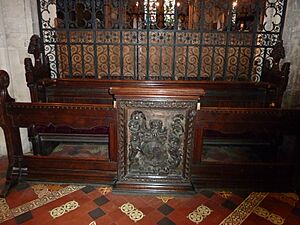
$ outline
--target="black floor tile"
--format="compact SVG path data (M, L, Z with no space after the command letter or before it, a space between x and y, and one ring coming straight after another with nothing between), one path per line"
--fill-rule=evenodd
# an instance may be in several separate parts
M214 192L208 190L204 190L200 192L202 194L208 198L211 198L214 194Z
M174 222L166 217L162 219L156 224L159 225L176 225Z
M106 204L109 200L104 196L102 196L98 198L93 201L99 206Z
M96 189L94 187L89 185L90 186L87 186L81 189L83 192L87 194L93 191L94 190Z
M236 210L236 208L238 205L233 202L229 200L225 200L222 204L222 206L226 208L231 210L232 212L235 208Z
M232 192L236 195L237 195L244 199L248 197L249 196L249 192L243 191L236 191Z
M300 217L300 209L298 208L294 208L292 211L293 214L299 217Z
M17 191L22 191L30 187L31 186L27 183L25 182L21 182L23 183L20 183L15 187Z
M21 224L28 221L29 220L33 218L32 214L30 213L32 212L27 212L25 213L20 215L16 217L15 218L17 224Z
M103 216L104 214L105 216L105 213L102 209L98 208L97 208L94 210L89 212L88 214L89 214L92 219L93 217L93 220L99 219L98 218Z
M159 211L166 216L172 212L173 210L174 212L174 209L168 205L166 204L164 204L158 208L158 212Z

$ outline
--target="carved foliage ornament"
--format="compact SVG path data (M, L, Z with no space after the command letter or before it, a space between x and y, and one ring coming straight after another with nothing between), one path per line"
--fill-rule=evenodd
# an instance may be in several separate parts
M122 101L118 103L119 127L119 180L132 180L141 179L145 181L150 177L153 182L155 176L158 180L162 178L166 181L171 180L181 182L189 178L189 163L190 155L193 146L191 145L193 136L193 124L196 113L195 108L196 103L192 101L191 102L171 101Z
M182 161L183 149L182 142L183 144L183 139L185 120L184 115L180 114L174 116L170 125L167 128L162 119L150 119L147 126L147 119L145 115L142 111L136 110L131 115L128 125L130 132L130 139L128 149L130 171L139 173L140 172L160 175L172 173L178 173L177 169Z

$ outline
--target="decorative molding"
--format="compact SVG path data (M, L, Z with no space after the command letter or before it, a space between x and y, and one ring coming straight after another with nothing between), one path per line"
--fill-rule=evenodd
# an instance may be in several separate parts
M105 107L97 105L73 105L65 104L67 105L51 103L39 104L29 103L31 104L21 103L12 103L14 104L10 104L6 107L9 109L47 109L54 110L52 109L59 110L104 110L111 111L115 110L111 107Z

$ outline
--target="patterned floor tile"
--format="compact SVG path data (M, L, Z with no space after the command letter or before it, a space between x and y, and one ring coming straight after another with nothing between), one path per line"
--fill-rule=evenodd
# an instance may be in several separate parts
M229 200L227 200L223 202L222 205L224 207L232 211L238 206L238 205L233 202Z
M96 189L92 186L87 186L83 188L82 187L82 191L87 194L88 193L89 193L95 190Z
M214 192L209 190L204 190L200 192L200 193L208 198L211 198L214 194Z
M29 220L31 220L33 217L31 213L32 212L27 212L25 213L20 215L16 217L15 218L17 224L22 224Z
M167 204L163 204L162 206L158 208L158 211L165 215L166 216L172 212L173 210L174 212L174 209L168 205Z
M197 194L190 196L152 196L116 194L111 191L111 187L105 186L85 186L52 184L29 183L21 183L18 188L14 188L6 199L0 199L0 225L20 224L25 225L129 225L196 225L281 225L284 220L283 225L300 225L300 210L295 208L295 204L299 197L293 193L254 193L205 190L201 191ZM67 209L59 216L54 218L50 215L51 210L61 207L72 200L78 203L78 207L73 207L66 206ZM0 161L0 174L5 175L1 170L1 158ZM121 210L123 205L129 203L125 209ZM3 183L6 181L2 179Z
M101 206L107 203L108 202L110 201L104 196L102 196L98 198L93 201L99 206Z
M171 220L168 218L166 217L164 218L157 222L159 223L156 224L161 225L176 225L176 223L175 223Z
M105 215L105 213L102 209L98 208L97 208L87 213L91 216L91 218L95 220Z
M300 218L300 209L298 208L293 208L292 211L293 214Z
M23 183L19 183L15 188L15 190L19 191L23 191L31 186L26 182L21 182Z

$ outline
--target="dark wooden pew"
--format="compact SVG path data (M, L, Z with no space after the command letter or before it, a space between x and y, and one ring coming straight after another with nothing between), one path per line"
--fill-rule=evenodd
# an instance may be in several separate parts
M48 181L64 181L71 182L73 181L113 183L117 173L117 145L116 116L115 109L108 105L64 103L16 103L9 95L7 89L9 82L8 74L4 71L0 71L0 125L4 131L9 162L6 179L7 180L3 195L6 195L10 187L24 176L30 179L34 179ZM36 125L52 126L67 126L76 129L90 129L98 126L108 128L108 139L109 143L108 154L109 156L107 160L99 160L91 158L79 158L49 157L38 155L25 155L23 152L20 138L19 127L31 127Z
M300 120L299 115L300 111L295 109L241 108L223 108L203 107L197 114L196 134L195 141L196 141L191 169L194 183L199 188L209 187L220 188L242 188L269 191L288 190L291 186L295 191L298 187L294 185L300 181L299 173L300 145ZM214 147L222 152L225 148L229 154L237 149L241 157L244 153L246 157L233 160L227 159L224 153L221 158L214 159L209 158L210 151L214 152ZM262 156L255 158L251 157L252 153ZM213 136L208 134L213 132Z
M127 143L127 136L117 127L121 124L129 126L126 122L120 122L115 108L110 105L69 103L17 103L8 95L7 88L9 84L9 79L6 72L0 71L0 124L4 131L8 153L9 163L6 188L3 193L6 194L10 186L22 178L49 181L57 181L68 182L72 181L85 182L102 182L111 184L118 181L118 165L120 158L119 150L120 143ZM251 190L284 191L300 191L299 170L300 161L299 144L300 110L294 109L265 108L199 107L194 121L189 129L194 131L192 135L192 149L189 163L190 179L191 183L196 189L209 188L241 188ZM63 125L78 129L89 129L96 126L108 127L109 149L109 159L103 160L88 158L70 158L35 155L24 155L22 150L19 131L18 127L26 127L51 124L55 126ZM254 153L263 158L254 158L247 154L245 158L231 160L227 158L224 152L229 155L233 152L239 157L247 153ZM151 184L151 175L146 183L140 182L138 188L144 191L145 187L150 187L148 192L152 193ZM180 96L177 89L169 88L167 92L172 96ZM151 88L149 92L155 99L155 89ZM223 155L214 157L213 153L220 151ZM126 95L126 88L120 87L121 92ZM137 94L134 98L143 102L145 95L141 100ZM180 190L174 185L173 191ZM162 184L168 181L161 179ZM164 90L159 87L158 92ZM163 100L157 98L158 103ZM141 89L144 94L147 90ZM156 110L165 110L158 107ZM131 93L135 93L131 87ZM122 140L118 139L121 134ZM158 190L160 186L156 183Z

